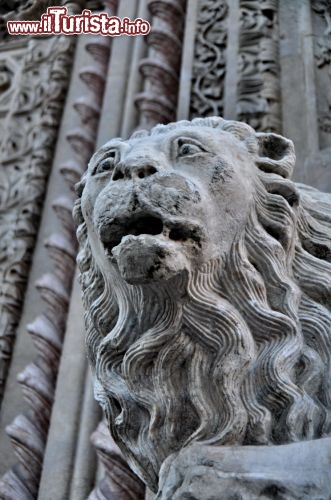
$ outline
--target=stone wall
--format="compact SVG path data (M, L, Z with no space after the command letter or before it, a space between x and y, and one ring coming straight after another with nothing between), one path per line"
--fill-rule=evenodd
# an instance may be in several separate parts
M324 191L331 191L331 79L330 8L328 0L188 0L147 0L63 1L71 13L79 13L86 7L118 16L150 20L152 28L148 36L106 38L101 36L83 35L78 36L10 37L6 32L6 19L38 19L49 3L45 2L9 2L0 12L0 291L0 498L80 499L143 498L143 486L129 469L105 431L100 412L94 401L84 350L83 319L75 271L76 243L71 215L74 196L73 189L94 149L116 135L126 137L136 128L152 128L155 123L203 116L222 115L225 119L242 119L258 130L278 132L294 140L297 156L295 180L313 185Z

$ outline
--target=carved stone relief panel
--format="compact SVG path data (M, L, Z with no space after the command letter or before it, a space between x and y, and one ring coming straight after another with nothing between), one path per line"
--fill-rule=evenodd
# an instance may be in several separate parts
M233 116L248 123L258 130L281 132L280 101L279 37L278 28L278 0L260 0L254 1L240 0L237 18L239 23L238 36L238 63L236 93L236 110ZM198 11L196 27L196 40L192 76L190 117L220 115L224 114L226 64L235 64L232 60L226 62L229 30L233 30L230 5L226 1L216 2L209 0L201 0L198 4Z
M23 63L21 77L16 85L10 104L10 111L6 114L2 123L3 130L0 146L0 156L2 167L0 174L0 223L1 227L0 262L0 280L1 286L0 307L0 400L2 394L7 373L17 324L23 299L32 251L39 222L39 217L47 179L51 165L51 158L70 72L73 44L72 36L30 39ZM0 110L4 113L6 100L10 92L10 81L16 72L13 58L3 63L3 91Z
M223 0L219 2L215 2L212 0L200 0L199 5L198 16L196 30L196 37L192 79L191 96L190 117L202 116L223 115L224 84L225 72L225 51L227 39L227 33L226 20L228 9L227 2Z
M280 109L280 82L278 44L279 40L278 27L278 0L259 0L255 1L245 0L240 0L239 67L237 117L261 131L281 132Z

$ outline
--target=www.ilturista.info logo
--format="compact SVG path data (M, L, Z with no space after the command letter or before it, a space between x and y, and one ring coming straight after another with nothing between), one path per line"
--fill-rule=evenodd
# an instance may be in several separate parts
M88 9L83 10L82 15L67 15L67 7L48 7L47 13L43 14L40 21L7 21L7 28L10 35L26 35L63 34L67 35L80 34L100 34L106 36L114 36L127 35L131 36L148 34L150 30L150 23L138 17L133 21L126 17L122 19L115 16L109 17L106 13L94 14Z

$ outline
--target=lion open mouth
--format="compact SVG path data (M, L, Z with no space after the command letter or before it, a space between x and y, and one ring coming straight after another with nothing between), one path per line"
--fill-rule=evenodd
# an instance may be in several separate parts
M103 227L101 233L101 239L107 255L111 255L113 248L120 244L123 238L128 235L137 236L146 235L157 236L161 235L174 241L185 241L190 239L200 244L200 231L198 231L196 226L189 223L183 224L183 222L173 221L168 223L163 221L160 216L143 214L132 218L118 218L114 219L108 224Z
M121 243L122 237L129 235L137 236L145 234L154 236L162 234L164 228L163 221L159 217L148 215L141 215L141 216L129 219L115 220L104 229L101 237L105 248L106 252L110 254L113 248Z

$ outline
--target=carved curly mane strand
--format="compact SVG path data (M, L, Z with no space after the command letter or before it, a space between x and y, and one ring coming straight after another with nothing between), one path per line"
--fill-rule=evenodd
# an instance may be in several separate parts
M214 260L190 275L181 274L169 283L139 286L127 285L115 270L112 276L103 276L92 255L79 198L74 211L81 248L78 259L85 302L88 352L98 378L96 393L111 422L111 431L137 471L139 462L148 472L144 478L153 489L157 483L158 471L163 460L185 442L201 441L220 444L282 443L330 435L331 275L331 199L316 190L293 183L289 178L294 162L294 153L290 152L283 160L277 150L267 155L267 147L250 126L217 118L208 118L155 127L151 132L151 136L182 125L210 126L228 131L246 143L249 154L255 155L258 174L255 201L243 232L235 237L232 248L224 262ZM79 196L84 188L84 179L80 183Z

